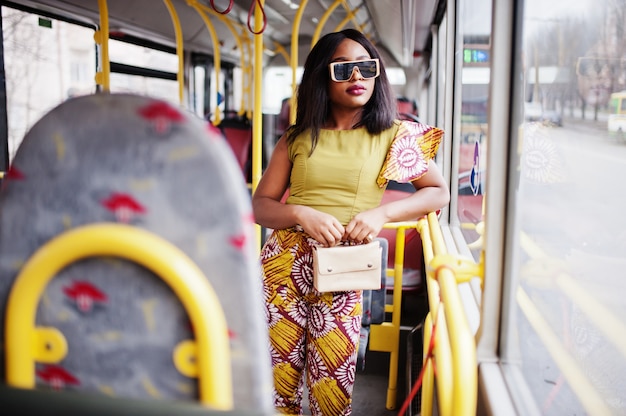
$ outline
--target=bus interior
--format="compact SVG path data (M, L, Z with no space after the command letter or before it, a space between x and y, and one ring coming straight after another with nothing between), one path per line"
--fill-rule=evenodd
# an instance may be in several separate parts
M269 231L255 224L250 202L278 139L295 120L295 99L305 57L323 34L351 27L363 32L380 49L397 101L398 119L440 127L446 134L434 160L448 182L450 205L412 221L385 224L379 238L385 249L380 289L365 293L352 412L356 416L424 415L626 415L626 353L622 271L626 265L626 205L620 173L626 161L624 142L626 95L626 5L625 1L433 0L0 0L1 20L0 147L3 159L0 169L0 396L4 414L273 415L271 366L266 357L266 319L260 292L258 255ZM414 187L390 182L382 201L403 198Z

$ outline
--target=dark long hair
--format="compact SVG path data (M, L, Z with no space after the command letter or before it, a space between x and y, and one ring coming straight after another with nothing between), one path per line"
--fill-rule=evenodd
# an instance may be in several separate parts
M340 43L346 39L350 39L362 45L367 51L371 58L378 58L380 62L380 76L376 78L373 95L363 108L361 120L353 128L364 126L370 134L377 134L392 126L394 120L396 116L396 106L395 97L386 73L383 60L375 46L360 32L354 29L346 29L339 32L330 33L320 38L307 57L305 64L301 82L297 92L297 100L296 123L287 131L287 142L292 143L298 135L310 129L313 150L317 143L320 131L330 114L330 107L328 87L330 81L329 66L332 57Z

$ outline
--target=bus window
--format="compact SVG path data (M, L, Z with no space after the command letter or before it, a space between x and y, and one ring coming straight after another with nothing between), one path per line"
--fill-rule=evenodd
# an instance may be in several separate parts
M129 92L161 98L175 103L179 103L179 87L176 76L178 69L178 59L176 54L113 39L109 40L109 52L111 64L110 86L111 92Z
M626 202L623 191L623 173L626 168L626 149L607 132L607 120L622 110L621 95L612 92L626 89L626 80L617 68L626 40L613 34L621 33L623 21L612 17L626 13L624 2L607 2L599 13L596 2L542 1L524 1L524 15L520 29L520 49L515 51L519 97L515 97L516 107L521 110L526 102L542 102L543 109L560 111L563 115L563 126L525 120L520 115L510 133L519 139L511 148L511 153L520 152L518 161L509 167L511 208L507 221L515 231L507 234L507 268L504 293L510 294L500 324L503 330L499 345L504 374L520 414L564 415L587 414L626 414L626 358L623 340L615 335L623 333L625 327L623 294L626 287L623 278L626 248ZM608 114L612 97L615 110ZM618 46L607 48L614 41Z
M12 159L27 130L47 112L66 99L95 92L95 45L93 40L94 30L51 18L43 17L3 6L2 11L7 100L8 136L9 159Z
M476 260L482 247L483 198L486 161L486 153L488 129L487 118L487 107L490 78L489 57L489 39L491 15L491 2L484 0L473 0L460 5L463 52L461 56L463 57L461 83L461 106L459 128L459 140L458 193L457 214L464 237Z

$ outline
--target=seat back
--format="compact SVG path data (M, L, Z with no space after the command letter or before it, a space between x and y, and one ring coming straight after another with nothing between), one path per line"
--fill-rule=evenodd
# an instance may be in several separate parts
M422 248L422 243L418 232L414 229L410 229L405 232L405 240L403 270L403 290L409 290L422 288L423 283L421 270L423 269ZM415 191L412 185L405 186L389 182L391 183L385 191L381 203L386 203L405 198L407 194ZM396 229L382 229L378 237L384 238L388 241L389 245L388 268L393 270L396 257ZM387 288L393 287L393 279L387 279Z
M416 100L400 96L396 100L398 114L400 119L405 120L420 122L418 114L418 106Z
M250 168L252 145L252 126L249 120L245 118L241 118L235 115L233 118L225 118L218 126L230 147L234 155L245 178L249 181L250 173Z
M204 121L166 102L133 95L100 94L68 100L43 117L26 135L6 176L0 196L0 304L4 315L10 294L18 289L39 299L33 315L36 338L53 340L60 349L56 355L35 349L34 382L36 387L94 392L119 397L188 400L201 400L203 380L199 380L204 351L206 321L194 317L220 314L204 310L196 295L204 296L210 286L219 301L227 328L234 409L272 412L270 363L249 193L230 150L219 135L209 132ZM132 237L105 240L101 231L77 238L60 252L79 251L95 243L101 250L70 259L67 264L48 270L52 275L38 295L14 282L35 260L38 249L72 233L94 226L130 228L148 236L143 255L124 243ZM184 291L163 274L187 275L186 263L209 280L209 285L183 283ZM0 320L0 340L7 345L5 322ZM6 352L3 348L2 373L6 382ZM176 249L154 252L160 243ZM17 297L13 297L20 307L29 308ZM228 378L210 383L228 383Z

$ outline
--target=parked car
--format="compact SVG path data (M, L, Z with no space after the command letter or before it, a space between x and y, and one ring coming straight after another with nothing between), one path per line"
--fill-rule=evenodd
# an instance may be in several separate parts
M542 121L542 117L543 109L541 103L535 102L525 102L524 107L524 120L532 122Z
M558 126L562 126L563 122L561 114L555 110L544 110L542 104L537 102L526 102L524 109L524 119L529 122L541 122L547 125Z
M544 111L543 111L541 120L545 123L552 125L561 127L563 124L562 116L561 115L558 111L554 110L546 110Z

